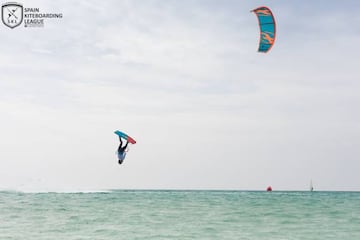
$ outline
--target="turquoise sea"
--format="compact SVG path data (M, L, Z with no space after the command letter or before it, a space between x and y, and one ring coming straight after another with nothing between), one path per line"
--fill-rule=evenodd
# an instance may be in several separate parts
M89 239L93 240L138 239L208 239L289 240L293 239L310 240L318 239L355 240L360 239L360 192L290 192L232 191L199 191L143 190L116 190L112 191L79 193L26 193L6 191L0 192L0 240L21 239L29 240L56 239L76 240Z

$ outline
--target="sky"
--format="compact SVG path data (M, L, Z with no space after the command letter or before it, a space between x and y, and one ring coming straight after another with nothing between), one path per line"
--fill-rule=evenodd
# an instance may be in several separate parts
M337 1L305 1L185 0L96 1L92 0L66 1L33 0L20 2L26 7L37 7L43 12L64 14L62 19L46 19L43 28L26 28L22 25L11 30L0 22L0 189L24 191L92 191L108 189L208 189L231 190L265 190L270 184L274 190L309 190L311 179L316 190L360 191L360 94L359 67L360 17L357 13L360 6L359 0ZM259 29L256 17L250 10L265 5L276 15L277 35L274 46L268 54L258 53ZM137 140L137 144L132 145L123 164L118 165L115 153L119 143L115 130L124 131Z

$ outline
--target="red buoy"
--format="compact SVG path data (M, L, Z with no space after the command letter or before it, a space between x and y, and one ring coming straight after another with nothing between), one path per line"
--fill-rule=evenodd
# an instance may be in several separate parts
M272 187L270 186L268 186L267 189L268 192L272 191Z

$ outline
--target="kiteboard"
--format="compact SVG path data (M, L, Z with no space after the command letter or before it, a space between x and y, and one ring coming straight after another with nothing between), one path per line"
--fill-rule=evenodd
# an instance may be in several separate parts
M114 133L120 137L123 138L132 144L135 144L136 142L133 138L122 132L118 130L117 129Z

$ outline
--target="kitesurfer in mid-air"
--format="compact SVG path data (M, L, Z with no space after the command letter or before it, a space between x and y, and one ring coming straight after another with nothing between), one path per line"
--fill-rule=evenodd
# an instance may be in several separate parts
M126 156L127 147L129 142L128 140L125 145L126 146L122 146L123 144L122 139L119 135L120 144L117 151L118 159L118 163L121 164L124 160Z

